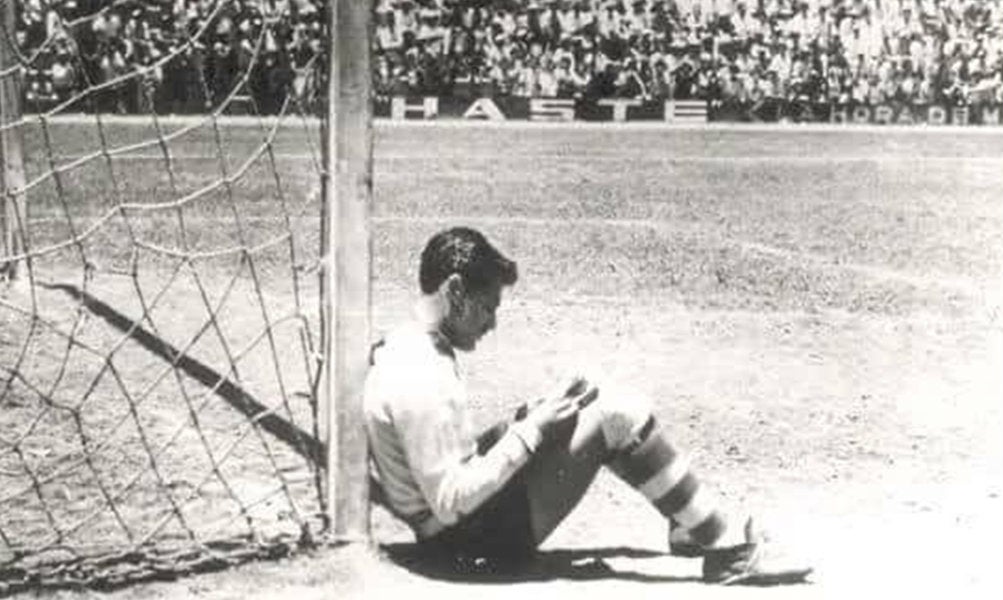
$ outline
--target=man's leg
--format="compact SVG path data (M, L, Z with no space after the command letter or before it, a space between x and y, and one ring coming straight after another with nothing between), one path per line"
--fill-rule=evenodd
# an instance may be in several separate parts
M597 401L584 409L553 438L544 444L526 467L525 484L534 539L538 545L544 541L580 501L600 469L611 456L602 431L603 412L596 407Z
M602 466L609 465L618 476L640 492L674 525L687 529L693 542L703 547L711 547L722 541L727 525L726 517L717 509L714 498L702 489L696 477L690 472L688 462L670 443L667 436L654 419L649 401L637 394L602 383L598 400L582 410L566 430L540 449L527 468L526 484L534 536L538 544L543 542L579 502Z
M750 533L736 524L731 524L719 507L716 497L705 488L690 469L689 461L676 449L653 415L648 401L639 395L600 383L600 398L580 412L566 430L539 449L528 467L525 481L534 539L540 545L580 501L601 466L607 465L623 480L639 491L673 526L684 529L693 547L704 554L704 575L707 580L729 583L748 581L786 582L802 580L812 570L807 568L776 568L760 563L760 545L750 538Z

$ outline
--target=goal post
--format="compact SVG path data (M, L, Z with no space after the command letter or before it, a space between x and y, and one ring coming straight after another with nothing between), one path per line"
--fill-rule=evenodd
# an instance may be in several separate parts
M335 541L344 542L366 541L369 537L368 472L366 435L362 415L362 395L369 354L371 287L371 250L370 211L372 191L372 119L370 57L370 38L371 4L355 0L336 0L336 10L329 10L329 30L335 33L328 68L329 95L324 140L322 258L322 299L324 360L320 400L326 408L328 513Z
M26 218L23 188L25 184L22 149L22 133L18 124L21 119L21 67L16 57L14 26L15 21L14 2L10 0L0 0L0 184L3 220L2 247L4 257L14 257L24 253L23 230ZM18 259L2 259L0 263L0 277L11 281L18 280Z

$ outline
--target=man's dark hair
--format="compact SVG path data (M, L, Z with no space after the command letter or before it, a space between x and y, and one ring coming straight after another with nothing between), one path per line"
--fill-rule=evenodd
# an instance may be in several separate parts
M518 277L517 264L503 255L478 231L464 227L455 227L438 233L430 239L422 253L420 266L419 281L422 292L428 294L435 292L443 282L454 273L459 273L470 290L485 289L496 281L504 286L513 285Z

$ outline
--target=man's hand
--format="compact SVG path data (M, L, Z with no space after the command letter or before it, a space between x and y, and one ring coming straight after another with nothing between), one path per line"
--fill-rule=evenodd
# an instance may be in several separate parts
M579 411L592 402L598 397L599 390L583 378L577 377L560 393L541 399L529 408L525 418L527 422L535 426L545 439L558 426L576 415Z

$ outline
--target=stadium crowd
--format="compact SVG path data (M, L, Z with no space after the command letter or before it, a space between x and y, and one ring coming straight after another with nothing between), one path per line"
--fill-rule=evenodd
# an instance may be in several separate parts
M505 0L489 2L434 0L380 0L376 9L376 84L382 93L448 93L458 86L470 86L485 94L512 94L517 96L690 98L756 100L767 96L821 102L884 102L892 99L920 103L1000 99L1000 81L1003 70L1003 4L998 0Z
M938 103L1003 102L1003 0L374 0L374 86L378 95L422 94L427 95L465 94L564 97L696 98L745 102L769 98L818 102L882 102ZM156 92L144 95L140 85L110 85L102 96L105 110L142 111L151 100L162 110L179 110L187 103L219 102L247 72L247 92L264 112L274 111L290 89L304 95L308 69L322 46L322 0L24 0L16 33L23 49L41 51L29 75L28 93L37 99L63 99L83 85L112 81L138 66L155 65L167 53L179 53L142 82Z
M303 94L309 70L322 50L322 28L321 0L25 0L19 6L16 27L17 43L28 60L24 99L42 109L66 100L82 89L98 86L97 106L85 108L115 112L188 112L218 105L227 97L253 98L260 112L276 112L291 89ZM134 76L143 67L144 77Z

